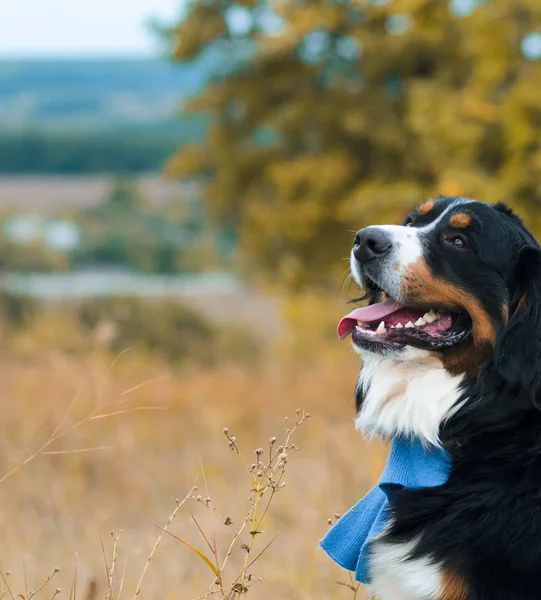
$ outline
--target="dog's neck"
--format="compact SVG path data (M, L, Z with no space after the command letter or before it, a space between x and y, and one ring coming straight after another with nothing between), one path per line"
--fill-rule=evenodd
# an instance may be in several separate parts
M356 390L358 414L356 421L356 428L370 436L378 435L389 438L401 435L420 439L426 446L439 445L439 433L441 424L455 413L466 402L460 387L465 375L450 375L439 360L427 353L410 360L403 360L366 353L363 357L363 363Z

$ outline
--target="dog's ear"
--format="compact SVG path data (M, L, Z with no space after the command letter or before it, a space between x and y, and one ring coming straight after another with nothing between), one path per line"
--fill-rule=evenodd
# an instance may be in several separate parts
M541 409L541 249L537 247L528 247L522 251L513 285L517 292L511 300L509 322L499 335L496 341L494 356L495 365L500 373L510 384L521 388L526 391L537 408Z

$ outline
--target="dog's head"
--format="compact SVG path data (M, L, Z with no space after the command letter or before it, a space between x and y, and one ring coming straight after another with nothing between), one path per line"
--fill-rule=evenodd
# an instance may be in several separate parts
M365 358L388 357L394 362L417 362L421 359L438 360L450 375L473 376L486 361L492 360L500 372L511 384L523 387L537 400L541 393L541 367L537 364L541 356L541 248L521 220L502 204L489 204L457 197L440 197L423 204L408 216L402 225L371 226L357 232L351 254L351 271L356 281L367 293L370 305L354 310L340 321L338 332L342 339L351 334L354 348Z

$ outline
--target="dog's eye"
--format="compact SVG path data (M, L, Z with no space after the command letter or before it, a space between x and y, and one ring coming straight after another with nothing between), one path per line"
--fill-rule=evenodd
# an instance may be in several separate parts
M458 249L463 249L467 248L467 244L463 235L447 235L444 239L447 244L449 244Z
M413 221L412 217L408 217L404 223L405 227L411 227L413 222Z

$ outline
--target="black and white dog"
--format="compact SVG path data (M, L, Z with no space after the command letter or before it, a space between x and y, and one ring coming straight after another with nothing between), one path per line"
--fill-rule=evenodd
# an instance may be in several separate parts
M457 197L441 197L424 203L400 225L372 226L357 232L351 255L351 268L354 278L370 299L369 307L357 309L339 324L340 337L349 336L364 361L355 394L358 412L357 425L362 432L390 437L400 435L415 437L428 446L442 446L453 459L449 479L441 486L417 490L399 489L393 497L388 527L371 544L370 563L374 594L383 600L541 600L541 248L520 219L503 204L489 204Z

